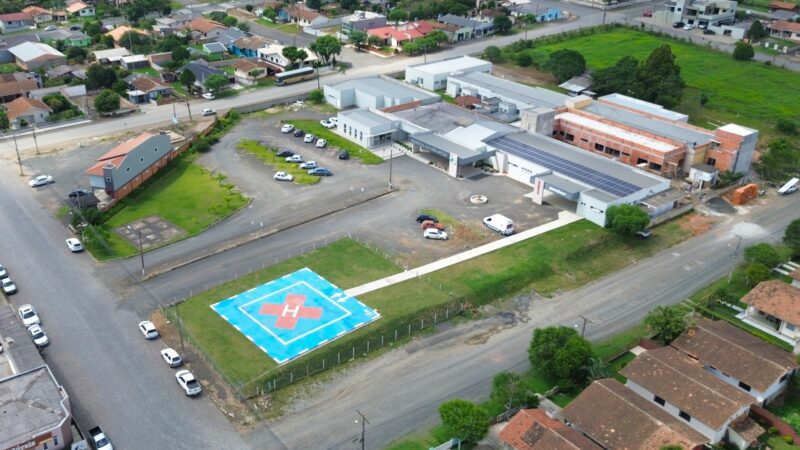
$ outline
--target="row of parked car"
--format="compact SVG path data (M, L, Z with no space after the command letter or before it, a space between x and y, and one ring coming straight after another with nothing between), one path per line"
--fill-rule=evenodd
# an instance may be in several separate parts
M202 388L199 382L193 374L188 370L183 369L175 372L176 381L183 390L187 396L197 396L202 392ZM182 365L183 361L180 355L173 349L168 347L160 351L162 358L171 368L176 368ZM154 324L150 321L143 321L138 324L139 330L147 340L154 340L158 338L159 334Z
M17 292L17 288L14 282L10 278L8 271L1 263L0 265L0 285L2 285L3 292L7 295L11 295Z
M421 214L417 216L416 221L420 224L423 231L423 238L437 240L448 240L449 236L445 231L445 226L439 222L438 218L434 216L426 214Z
M41 326L41 320L33 306L29 304L23 304L18 309L18 313L19 317L28 331L33 342L38 349L42 349L46 347L50 344L49 338Z

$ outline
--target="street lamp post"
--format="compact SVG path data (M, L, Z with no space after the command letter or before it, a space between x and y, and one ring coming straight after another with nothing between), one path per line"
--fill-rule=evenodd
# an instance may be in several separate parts
M736 247L735 247L733 255L733 264L729 273L728 282L730 284L732 279L732 275L736 265L736 262L738 258L738 253L742 239L742 236L738 235L734 235L737 239Z
M35 147L36 155L39 155L39 150L38 143L35 131L35 127L36 126L32 125L32 136L34 141Z
M392 174L393 170L392 166L393 156L393 145L390 144L390 149L389 178L389 188L391 191L392 187Z
M12 134L14 142L16 154L17 157L20 170L20 176L24 175L20 156L17 142L16 137L16 132L12 133Z
M587 322L594 324L594 321L582 315L578 315L579 318L583 319L583 321L581 331L581 338L584 338Z
M181 348L181 353L185 355L184 342L182 328L182 322L180 316L179 310L180 302L175 303L176 313L176 317L177 319L180 338Z
M357 409L356 413L360 416L361 422L361 436L360 438L361 450L365 450L365 426L369 423L365 415L359 411ZM355 419L355 423L359 423L359 419Z

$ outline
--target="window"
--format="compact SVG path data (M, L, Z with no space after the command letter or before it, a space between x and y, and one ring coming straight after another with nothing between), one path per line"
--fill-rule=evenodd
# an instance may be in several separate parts
M660 164L652 163L652 161L649 165L650 168L654 170L660 171L662 167Z
M559 136L562 136L562 138L565 134L565 132L561 130L559 131L558 132Z
M795 331L795 326L786 322L784 322L784 325L787 331Z
M692 421L691 420L691 416L685 412L683 411L679 411L679 417L683 419L688 422Z
M557 130L553 130L552 135L555 136L559 133L558 132Z
M112 181L110 177L108 177L104 179L108 182L111 182Z
M638 158L636 164L647 164L648 162L648 161L642 158Z
M588 143L588 139L582 138L579 139L583 142L584 142Z
M716 162L716 159L714 158L708 158L707 160L707 164L711 166L715 166Z
M565 140L571 142L574 140L574 136L572 134L566 133L565 136Z
M739 387L744 390L748 392L751 390L751 387L747 384L743 382L740 381L738 384Z
M597 143L595 143L594 146L595 150L600 151L604 151L605 148L604 145Z
M654 402L662 406L666 405L665 404L665 400L662 398L658 396L654 395Z

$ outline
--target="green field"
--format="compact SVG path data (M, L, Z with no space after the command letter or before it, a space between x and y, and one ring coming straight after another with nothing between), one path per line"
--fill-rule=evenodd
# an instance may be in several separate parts
M294 182L300 184L314 184L320 182L320 177L308 175L307 170L299 168L299 164L285 162L285 158L280 158L276 156L277 149L267 147L254 140L243 139L237 146L240 150L248 152L264 162L264 164L274 167L276 171L282 171L290 173L295 177Z
M297 25L290 23L282 24L284 23L276 23L263 18L259 18L254 21L263 26L270 28L275 29L284 33L292 35L300 33L300 29Z
M350 153L351 158L358 158L365 164L379 164L383 162L383 159L361 146L352 142L330 130L320 125L318 121L312 120L287 120L286 122L309 133L326 140L329 146L336 147L346 150Z
M147 216L160 216L182 229L190 236L198 233L247 204L248 200L237 191L233 185L226 181L224 175L212 176L207 169L195 163L188 157L182 157L177 159L122 201L114 209L114 213L103 226L108 232L108 243L113 251L87 243L87 247L98 260L129 256L136 254L138 249L129 244L112 230Z
M800 102L800 90L787 87L800 85L800 74L780 68L751 61L738 61L728 54L710 50L700 46L625 28L616 28L570 39L560 43L536 46L528 51L536 63L542 64L552 51L568 48L579 51L585 58L590 69L600 69L614 64L621 57L630 55L644 61L653 49L664 44L670 44L687 86L681 104L675 109L690 115L693 122L701 126L709 126L709 122L734 122L763 130L766 121L771 127L778 118L796 118L798 114L797 106ZM703 108L699 101L701 93L707 94L711 99Z

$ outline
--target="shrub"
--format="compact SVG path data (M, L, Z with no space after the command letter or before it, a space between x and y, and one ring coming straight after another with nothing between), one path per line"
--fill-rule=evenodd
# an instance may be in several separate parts
M744 252L744 258L747 263L756 263L761 264L769 268L777 267L781 263L782 259L775 248L769 244L765 243L760 243L746 248Z
M322 104L324 101L324 93L319 89L315 89L310 92L308 96L309 101L316 104Z
M752 45L748 44L744 42L737 42L734 49L733 53L733 57L738 60L751 60L754 56L755 53Z
M469 401L460 399L454 399L441 404L439 408L439 413L443 424L452 435L466 442L477 442L487 435L489 426L489 416L487 412L479 406Z
M761 282L770 279L770 271L768 267L762 264L758 263L751 263L746 267L745 271L746 279L746 283L748 287L753 287Z
M776 129L784 134L788 134L792 135L796 134L797 130L797 125L795 121L789 119L781 118L776 121Z
M786 435L782 436L783 441L787 443L788 444L794 444L794 438L790 435Z

